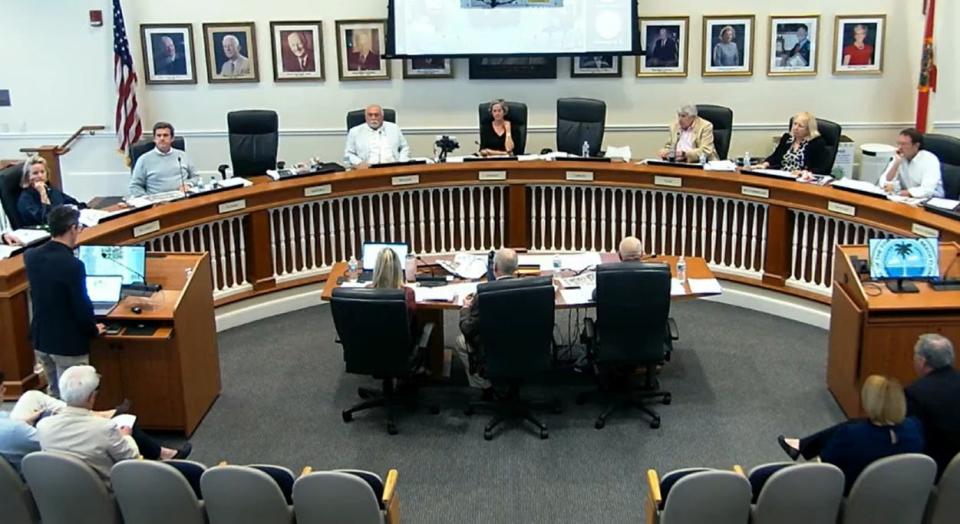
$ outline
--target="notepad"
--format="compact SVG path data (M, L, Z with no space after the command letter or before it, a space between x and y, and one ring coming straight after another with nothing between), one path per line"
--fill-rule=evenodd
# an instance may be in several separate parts
M676 278L671 278L671 296L682 296L687 294L682 282Z
M127 427L132 429L137 419L136 415L128 414L115 415L111 420L117 428Z
M560 293L565 303L569 305L586 304L593 302L593 293L595 289L595 286L582 286L584 287L569 289L562 289Z
M692 294L722 294L722 287L716 278L702 279L691 279L686 280Z

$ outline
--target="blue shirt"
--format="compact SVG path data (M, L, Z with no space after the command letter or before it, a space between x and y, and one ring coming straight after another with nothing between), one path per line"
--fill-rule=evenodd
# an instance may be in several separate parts
M172 148L166 153L162 153L155 147L139 157L133 171L128 190L129 196L134 197L179 190L183 182L190 183L195 182L198 176L195 167L184 151Z
M40 450L39 442L36 428L22 421L9 418L9 413L0 411L0 453L19 473L21 462L24 456L32 452Z
M395 123L385 121L379 128L375 130L365 123L351 128L348 133L344 156L345 162L354 167L364 162L370 165L391 162L404 162L409 160L409 146L400 129Z
M851 422L838 427L820 453L821 460L835 465L842 470L845 476L845 493L848 493L857 478L866 467L876 460L893 455L905 453L922 453L924 449L924 440L920 424L914 417L908 417L901 424L894 426L877 426L865 420Z

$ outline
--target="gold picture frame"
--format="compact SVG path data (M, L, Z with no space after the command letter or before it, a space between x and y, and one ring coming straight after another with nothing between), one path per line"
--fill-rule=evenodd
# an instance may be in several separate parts
M767 76L816 76L819 68L820 35L821 31L820 15L770 15L769 20L767 55Z
M271 45L274 81L278 82L321 81L325 79L325 66L324 62L322 20L313 21L270 21Z
M644 54L635 57L636 77L688 77L689 53L689 16L656 16L656 17L638 17L638 33ZM671 39L675 42L676 50L675 54L676 64L672 63L663 48L669 48ZM664 30L667 34L666 39L667 45L662 45Z
M207 70L208 83L228 83L259 82L259 76L260 70L257 51L255 26L255 22L235 22L231 23L203 23L204 44ZM227 44L228 36L232 42ZM232 50L226 50L228 44Z
M361 20L339 20L335 21L339 79L343 81L366 80L389 80L391 76L391 60L381 57L386 49L386 19L365 19Z
M886 14L870 14L868 15L836 15L835 24L833 55L833 74L838 75L882 75L885 50L886 26ZM858 25L863 27L862 47L857 47ZM868 55L869 63L861 63ZM871 47L867 53L867 46Z
M193 28L193 24L140 24L142 51L146 84L197 84Z
M753 76L755 30L755 15L712 15L703 17L702 55L701 76ZM731 34L727 34L727 30L732 30Z

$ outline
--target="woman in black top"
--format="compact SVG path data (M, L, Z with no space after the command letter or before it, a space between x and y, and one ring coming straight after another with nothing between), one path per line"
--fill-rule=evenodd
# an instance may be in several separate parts
M499 99L492 102L489 107L490 112L493 118L490 126L483 126L480 130L480 152L481 156L503 155L512 155L514 150L514 140L511 122L505 118L509 110L505 100Z
M793 173L806 172L829 175L827 164L828 160L825 142L818 130L815 117L810 112L800 112L794 116L791 131L782 136L776 149L767 159L756 167L779 169Z
M48 173L46 161L37 155L24 162L21 184L22 190L17 203L17 210L23 226L39 226L46 225L48 212L55 207L64 204L74 205L80 208L87 207L75 199L56 188L48 186Z

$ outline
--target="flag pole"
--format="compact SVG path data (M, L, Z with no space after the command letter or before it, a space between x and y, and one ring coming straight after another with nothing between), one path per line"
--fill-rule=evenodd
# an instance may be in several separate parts
M927 128L930 97L930 93L936 91L937 69L934 59L933 45L935 12L935 6L936 0L925 0L924 4L926 17L921 61L920 76L918 86L918 98L916 116L916 127L921 133L925 133Z

